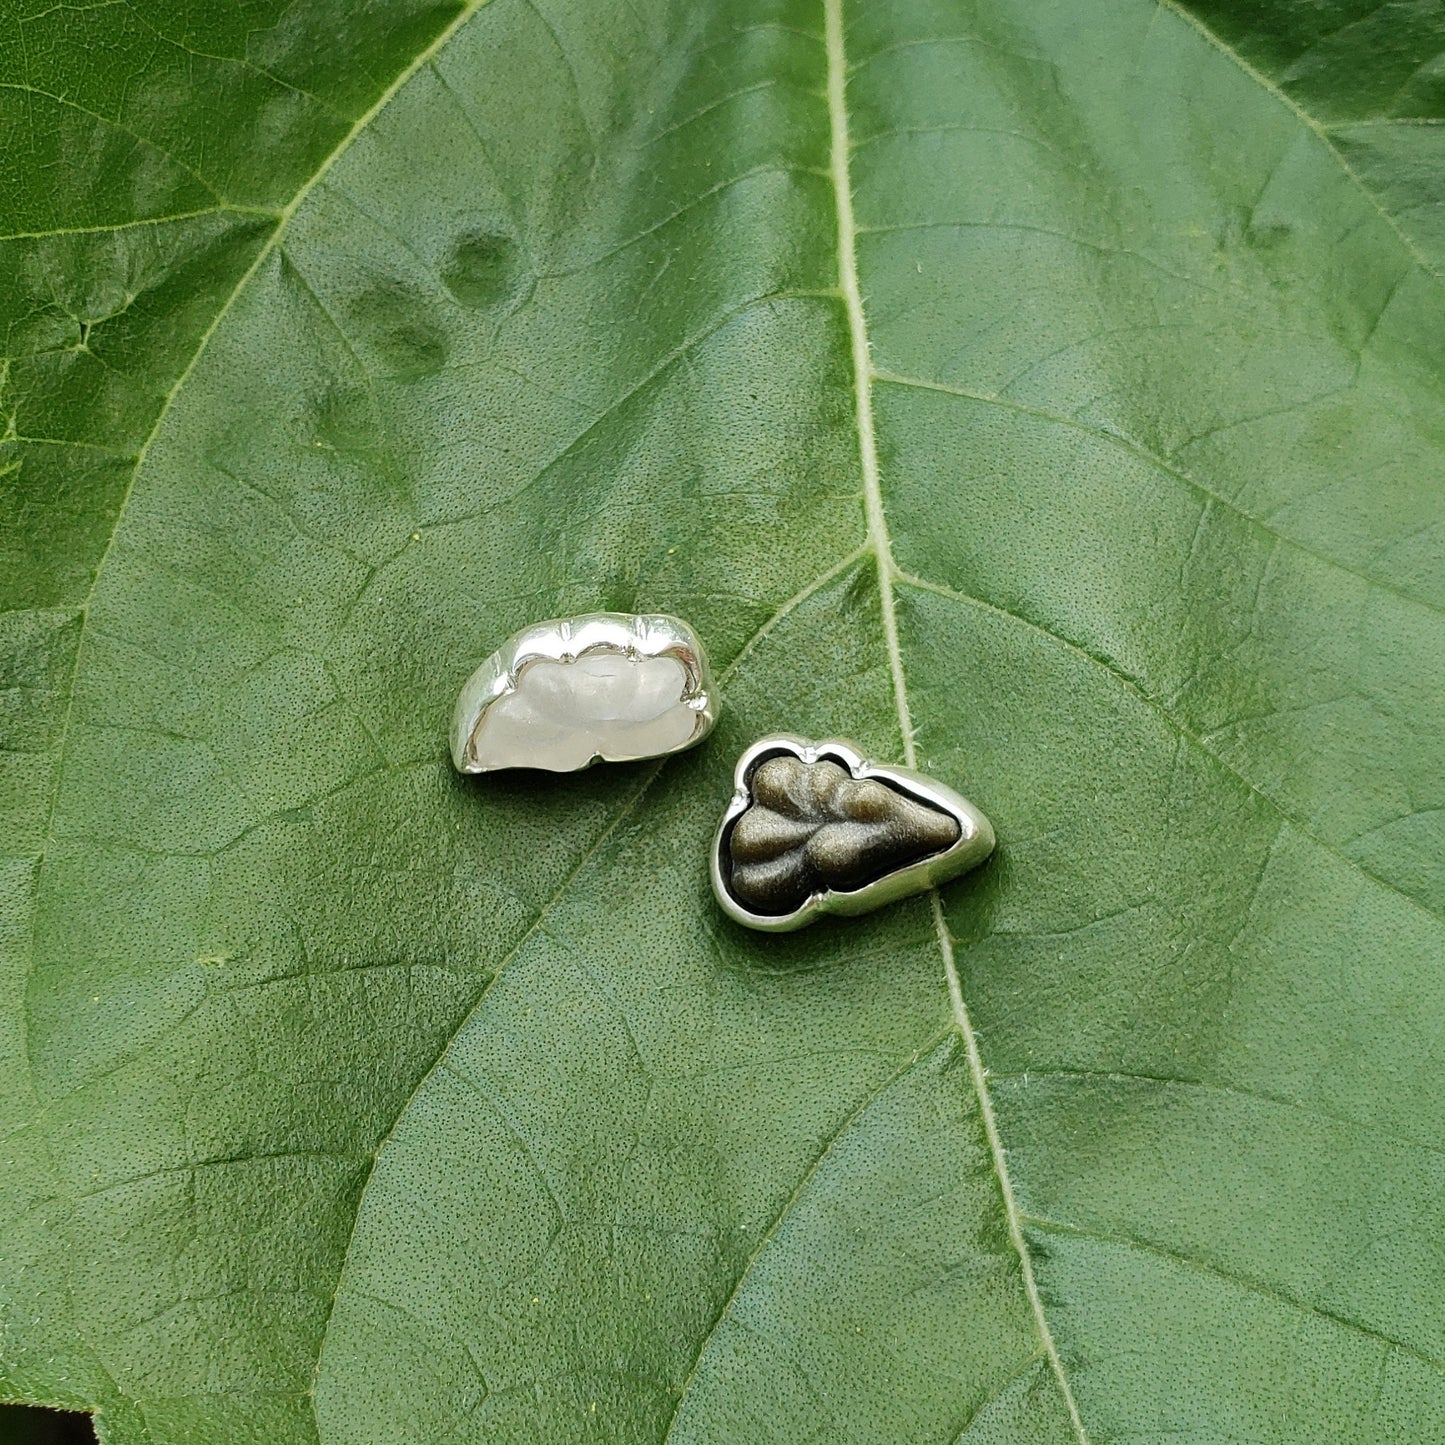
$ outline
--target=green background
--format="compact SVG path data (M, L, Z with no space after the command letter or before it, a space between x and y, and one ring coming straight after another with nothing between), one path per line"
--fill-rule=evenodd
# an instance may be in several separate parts
M1439 5L977 0L404 4L4 4L0 138L0 1397L98 1409L106 1441L131 1442L926 1442L1002 1445L1445 1441L1445 1109L1439 1085L1445 1041L1444 13ZM881 761L915 761L974 798L999 827L998 857L936 898L774 939L732 928L711 903L704 858L739 750L774 729L852 737ZM704 636L723 681L724 722L695 754L570 778L458 780L445 761L446 721L460 681L516 626L591 608L676 611Z

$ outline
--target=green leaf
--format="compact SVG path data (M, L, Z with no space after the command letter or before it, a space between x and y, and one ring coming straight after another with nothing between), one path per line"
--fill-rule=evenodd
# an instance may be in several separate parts
M1440 8L1094 0L496 1L477 7L256 3L180 17L147 0L80 10L11 1L0 73L5 196L1 478L0 1397L97 1408L110 1445L558 1441L994 1445L1445 1441L1445 1108L1438 1082L1445 1041L1445 210ZM733 928L708 894L706 851L740 749L771 729L853 737L878 759L922 766L979 802L1000 831L998 857L939 895L783 938ZM456 778L444 756L451 700L480 658L526 621L594 608L675 611L699 628L723 677L724 721L697 753L567 778Z

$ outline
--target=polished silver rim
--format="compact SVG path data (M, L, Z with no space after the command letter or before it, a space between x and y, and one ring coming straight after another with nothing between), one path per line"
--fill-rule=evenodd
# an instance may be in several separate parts
M696 715L693 731L683 744L666 752L682 751L702 741L716 724L718 708L705 651L696 632L682 620L661 614L594 613L536 623L518 632L478 667L462 688L454 711L451 733L451 756L455 767L464 774L493 771L476 754L479 729L487 710L499 699L515 691L526 670L537 662L571 663L584 656L599 653L613 653L635 659L671 656L682 665L685 681L680 701ZM617 756L598 751L583 767L601 761L632 761L661 754L653 752Z

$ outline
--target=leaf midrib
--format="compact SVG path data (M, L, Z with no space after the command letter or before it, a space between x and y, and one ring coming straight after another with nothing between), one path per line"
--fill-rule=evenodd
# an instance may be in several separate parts
M905 762L916 769L918 761L896 612L895 581L898 574L885 512L873 412L873 372L865 311L858 273L855 217L853 210L847 99L848 68L842 0L823 0L827 62L827 95L830 136L830 174L836 206L839 279L848 320L858 436L868 534L876 558L881 615ZM987 1084L986 1072L963 994L952 942L937 888L929 896L955 1025L962 1040L1011 1241L1019 1261L1020 1277L1042 1346L1080 1445L1088 1445L1088 1438L1043 1306Z

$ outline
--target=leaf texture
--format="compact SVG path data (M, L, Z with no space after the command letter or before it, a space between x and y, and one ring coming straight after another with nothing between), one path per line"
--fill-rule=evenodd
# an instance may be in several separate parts
M0 1393L97 1409L111 1443L555 1441L1026 1445L1445 1440L1440 1052L1445 1026L1445 647L1441 15L1429 6L816 0L269 7L175 15L130 0L93 11L12 6L0 83L6 161L0 636L4 636L0 985ZM708 895L707 844L739 750L774 730L855 738L875 757L923 767L969 793L999 826L999 857L941 895L781 939L733 929ZM456 779L445 762L446 720L459 683L503 637L535 618L593 610L676 612L697 626L723 676L724 721L696 754L564 779Z

